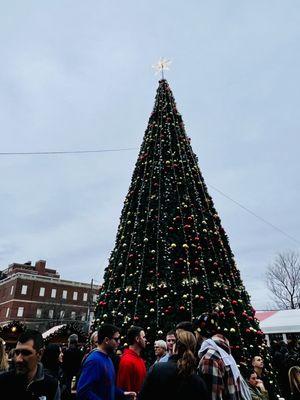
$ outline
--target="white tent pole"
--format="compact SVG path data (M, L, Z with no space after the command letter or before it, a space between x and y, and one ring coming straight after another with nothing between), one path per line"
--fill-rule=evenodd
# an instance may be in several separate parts
M284 332L282 335L283 339L284 342L287 343L287 336Z

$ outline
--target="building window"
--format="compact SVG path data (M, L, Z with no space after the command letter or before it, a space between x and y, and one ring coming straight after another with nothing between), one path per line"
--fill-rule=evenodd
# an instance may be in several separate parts
M73 300L77 300L78 294L79 293L75 291L74 293L73 291Z
M83 293L83 301L87 301L87 298L88 294L87 293Z
M22 285L21 293L22 295L26 295L27 293L27 285Z
M83 313L81 319L81 321L85 321L86 317L86 315L87 314Z
M22 317L24 312L24 307L18 307L17 316L18 317Z
M52 289L51 292L51 298L56 298L56 294L57 290L56 289Z
M64 309L63 311L62 309L60 312L60 319L64 319L65 313Z
M94 312L90 312L90 315L89 318L91 322L94 318Z
M45 295L45 288L44 287L40 287L40 289L39 296L42 297Z
M14 285L12 285L11 288L10 295L13 295L14 287Z
M49 318L52 319L53 319L54 314L54 310L52 309L50 309L49 312Z
M42 309L40 309L38 308L36 312L36 316L37 318L41 318L42 313Z
M96 302L97 298L97 294L93 294L93 302Z
M76 312L74 311L72 311L71 314L71 319L74 320L75 320L76 316Z
M9 306L6 311L6 318L8 318L10 310Z
M67 290L63 290L62 294L62 298L65 299L67 299Z

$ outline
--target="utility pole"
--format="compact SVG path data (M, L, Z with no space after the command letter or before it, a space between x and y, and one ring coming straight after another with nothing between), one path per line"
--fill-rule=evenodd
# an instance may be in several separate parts
M93 278L91 279L90 292L88 298L88 302L87 319L87 328L88 332L89 332L91 324L91 319L90 321L91 313L91 308L93 304Z

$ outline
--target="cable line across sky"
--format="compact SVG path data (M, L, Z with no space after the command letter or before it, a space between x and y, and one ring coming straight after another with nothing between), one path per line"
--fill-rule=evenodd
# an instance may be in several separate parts
M91 150L84 150L62 151L45 151L17 152L0 152L0 156L15 156L38 155L54 155L83 154L102 153L117 152L121 152L137 150L139 149L136 147L130 147L128 148L105 149ZM300 244L300 241L265 219L254 212L250 209L234 199L219 189L212 185L207 183L207 185L224 197L236 205L262 222L283 235L295 243Z

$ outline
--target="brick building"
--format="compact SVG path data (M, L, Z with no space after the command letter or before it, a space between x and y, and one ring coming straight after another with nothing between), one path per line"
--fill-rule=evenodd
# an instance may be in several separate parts
M89 320L93 318L93 304L96 299L99 287L90 284L60 279L60 275L53 269L46 268L46 261L40 260L33 265L29 262L22 264L14 263L0 273L0 325L4 325L14 320L22 321L32 328L42 331L56 325L66 323L72 321L76 321L86 327L88 327Z

